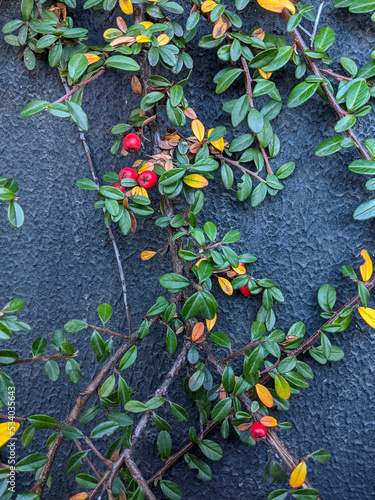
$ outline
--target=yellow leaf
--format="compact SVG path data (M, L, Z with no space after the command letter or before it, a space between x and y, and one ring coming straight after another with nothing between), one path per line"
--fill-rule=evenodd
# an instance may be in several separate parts
M145 21L140 23L140 24L144 26L147 29L153 25L153 24L154 23Z
M150 260L157 252L151 251L143 251L141 254L141 259L144 261Z
M257 0L259 5L265 9L274 12L281 13L284 8L288 9L293 14L295 14L295 6L292 4L290 0Z
M154 165L146 162L138 169L137 173L139 174L145 171L153 171L154 169ZM135 168L134 165L133 168Z
M163 46L169 43L170 39L167 34L160 34L157 38L159 45L159 46Z
M208 182L206 178L201 175L197 174L190 174L192 175L187 175L183 180L187 185L193 188L202 188L208 185Z
M364 264L360 266L360 270L362 278L362 280L366 282L371 278L373 271L373 264L371 259L369 256L368 252L364 249L363 249L360 254L363 258L364 260Z
M214 326L216 322L217 318L217 317L216 313L214 317L212 320L206 319L206 321L207 331L210 332Z
M213 31L212 34L213 38L216 39L223 37L227 31L229 27L229 23L227 22L227 18L223 16L221 16L218 20L214 25Z
M246 274L246 268L243 266L240 265L236 268L232 267L233 271L237 273L235 274L241 275Z
M358 307L358 311L366 323L373 328L375 328L375 310L371 308L360 307L359 309Z
M128 15L133 13L133 6L130 0L119 0L119 5L121 9L124 13Z
M109 28L111 29L107 29L103 34L103 37L107 40L112 40L122 35L122 32L116 28Z
M137 186L133 187L130 194L132 195L130 196L143 196L147 198L149 198L147 191L147 190L141 187Z
M232 295L233 293L233 288L231 282L225 278L221 277L218 277L218 281L221 288L224 292L224 293L228 295Z
M305 481L307 472L306 463L302 460L294 470L291 475L289 483L292 488L298 488L302 486Z
M136 42L141 43L147 43L152 41L146 36L144 35L140 35L136 37Z
M266 427L276 427L278 424L276 418L269 416L264 416L260 419L260 423Z
M100 60L99 56L98 56L94 54L89 53L85 53L84 55L87 59L88 60L88 64L90 65Z
M222 137L215 141L212 141L211 144L217 149L221 151L225 150L224 149L224 138ZM213 128L208 131L208 140L211 133L214 129Z
M201 11L205 13L207 13L213 10L218 4L213 0L206 0L201 6Z
M265 79L269 79L271 77L272 73L273 72L267 72L263 71L260 67L258 70L260 75L261 75L261 77Z
M195 265L197 267L199 267L200 263L203 261L207 260L207 258L202 258L196 262Z
M192 331L192 341L195 342L203 335L204 331L204 325L202 322L198 322L200 323L195 324Z
M260 384L256 384L255 386L257 394L260 400L265 406L269 408L273 406L273 398L269 390L264 386Z
M0 447L4 446L13 436L16 433L20 426L20 423L16 422L4 422L0 424Z
M70 497L70 499L68 500L86 500L88 498L88 494L86 492L82 492Z
M200 142L203 140L205 131L204 125L202 124L200 120L196 119L192 121L191 127L194 134L198 141Z

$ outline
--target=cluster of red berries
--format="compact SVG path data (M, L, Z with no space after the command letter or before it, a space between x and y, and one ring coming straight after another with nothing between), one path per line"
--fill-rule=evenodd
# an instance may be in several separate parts
M144 171L139 174L132 168L123 168L119 173L119 181L121 182L122 179L129 178L137 181L139 186L146 189L150 189L154 187L157 183L158 179L156 175L153 171L149 170ZM123 146L126 151L130 153L136 153L140 150L141 144L139 137L136 134L132 133L124 137ZM123 192L127 189L120 184L115 183L113 187L119 189Z

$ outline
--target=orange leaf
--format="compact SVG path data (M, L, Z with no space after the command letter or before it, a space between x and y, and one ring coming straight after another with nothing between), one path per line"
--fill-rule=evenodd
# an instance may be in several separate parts
M208 333L210 331L211 331L215 324L217 319L217 315L215 314L214 318L212 320L206 319L206 324Z
M150 260L153 256L155 256L157 252L151 251L143 251L141 254L141 259L144 261Z
M119 0L119 5L121 9L124 13L128 15L133 13L133 6L130 0Z
M214 39L217 39L223 37L227 31L230 26L230 25L227 18L226 17L222 15L215 24L213 30L212 35Z
M163 46L169 43L170 39L167 34L160 34L157 38L159 45L159 46Z
M268 416L264 416L260 419L260 423L264 425L266 427L275 427L279 424L277 424L277 420L274 417Z
M88 498L88 494L86 492L82 492L70 497L70 499L68 500L86 500Z
M188 175L183 179L184 183L193 188L202 188L207 186L208 184L208 180L204 177L202 175L196 174L190 174L192 175Z
M88 60L88 64L90 65L100 60L99 56L98 56L94 54L89 53L85 53L84 55L87 59Z
M252 423L246 423L239 425L238 428L239 431L243 432L248 430L252 427Z
M269 408L273 406L273 398L269 390L264 386L260 384L256 384L255 386L257 394L260 400L265 406Z
M202 141L204 137L205 129L203 124L198 119L194 119L191 125L191 127L193 132L198 141Z
M207 260L207 258L203 257L205 258L202 258L195 263L195 266L198 267L199 267L200 263L203 261Z
M221 277L218 277L218 281L221 288L224 292L224 293L228 295L232 295L233 293L233 288L231 282L225 278Z
M284 8L288 9L293 14L295 14L295 7L291 1L289 0L257 0L259 5L265 9L270 11L273 12L281 13Z
M305 481L307 472L306 463L303 461L298 464L298 465L294 470L291 475L289 483L292 488L298 488L302 486Z
M362 278L362 280L366 282L371 278L373 271L373 264L371 259L369 256L368 252L364 249L363 249L360 254L363 258L364 260L364 264L360 266L360 270Z
M272 73L273 72L267 72L263 71L260 67L258 70L261 77L265 79L269 79L271 77Z
M201 11L205 13L207 13L213 10L218 4L213 0L206 0L201 6Z
M192 331L192 341L195 342L203 335L204 331L204 325L202 322L198 322L200 323L195 324Z

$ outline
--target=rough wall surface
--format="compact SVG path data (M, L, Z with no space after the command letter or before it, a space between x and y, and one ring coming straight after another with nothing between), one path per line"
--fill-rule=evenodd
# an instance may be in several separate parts
M89 168L76 128L47 114L22 119L19 114L24 105L35 99L55 100L64 93L56 70L50 68L43 57L39 57L36 69L30 73L18 59L19 51L0 40L0 114L2 174L18 180L27 222L19 231L12 230L6 221L5 209L0 206L0 282L2 303L14 297L25 298L27 306L20 316L33 326L27 342L42 335L52 340L53 332L71 318L81 318L95 324L97 306L105 301L115 308L111 328L126 332L126 321L117 267L101 212L93 208L96 194L76 188L75 180L89 176ZM272 278L284 290L285 304L277 307L279 328L287 328L297 320L305 321L310 335L322 324L315 294L321 284L330 283L337 287L340 306L355 294L354 287L343 279L339 269L344 263L357 267L362 261L358 253L365 247L374 256L374 222L355 222L352 217L353 210L368 197L362 177L348 171L347 164L358 157L352 149L326 158L314 157L314 149L323 139L332 136L335 119L332 110L316 96L296 110L284 109L274 123L283 148L274 163L279 166L286 161L295 161L297 166L294 175L286 181L284 191L253 210L248 202L239 204L234 191L226 192L219 181L207 189L208 207L200 220L213 220L223 233L230 228L239 230L244 234L237 247L256 255L259 259L252 267L253 275ZM293 430L281 435L292 454L299 457L322 447L331 450L332 458L327 465L315 464L309 469L309 479L321 492L322 499L366 500L374 496L375 480L373 454L375 445L373 369L374 331L356 318L346 332L329 337L345 351L344 361L320 367L307 356L307 362L315 365L316 376L308 388L293 398L290 412L279 417L293 422ZM262 464L266 462L267 446L248 448L233 435L224 446L224 459L212 464L214 480L202 484L181 460L166 477L179 483L187 500L205 498L264 499L269 489L262 478ZM131 93L129 79L117 70L107 73L85 91L84 106L91 122L87 137L100 178L108 170L118 170L127 164L124 158L109 152L114 137L109 133L110 126L125 121L139 100ZM88 331L70 336L85 367L79 387L70 385L63 374L55 385L48 381L42 364L27 365L18 371L10 369L18 386L17 414L45 413L63 419L95 372L97 366L90 348ZM157 280L159 275L171 269L168 257L148 262L140 262L139 251L159 248L165 244L163 231L155 230L150 218L140 222L137 234L125 238L116 231L129 289L133 325L137 325L156 296L162 292ZM329 53L335 62L342 56L350 56L360 65L369 60L375 30L368 15L355 15L326 5L321 24L333 27L338 40ZM225 125L231 130L229 116L221 110L222 97L215 97L212 78L222 66L213 53L198 48L195 39L191 49L197 63L185 94L207 126ZM165 332L157 327L141 346L139 361L126 375L136 400L144 398L156 389L172 361L163 348ZM248 326L254 319L256 305L242 296L228 298L221 294L219 298L218 330L229 334L235 347L243 346L249 339ZM80 490L73 477L67 478L64 463L74 448L72 442L65 442L53 470L52 489L46 493L46 499L67 498ZM108 20L108 12L76 9L72 14L76 24L89 29L91 43L101 43L103 30L114 25L115 14ZM251 2L243 17L251 25L261 25L270 33L281 34L285 28L279 16L267 13ZM137 459L146 477L157 469L161 463L149 457L156 451L155 430L150 426L140 443ZM286 68L276 75L284 101L295 84L292 68ZM0 0L1 24L18 17L19 3ZM359 120L358 132L361 137L374 137L375 118L371 115ZM191 403L180 394L180 382L176 381L170 391L170 398L190 409ZM41 430L29 449L38 452L48 433ZM23 474L18 483L19 491L25 491L32 483L32 475ZM239 96L243 90L240 82L224 95L226 100ZM177 450L187 437L176 435L173 449ZM240 320L234 329L227 320L230 316ZM19 349L22 333L11 342ZM18 457L26 456L25 450L18 444ZM213 437L223 444L217 431ZM26 346L22 355L31 355Z

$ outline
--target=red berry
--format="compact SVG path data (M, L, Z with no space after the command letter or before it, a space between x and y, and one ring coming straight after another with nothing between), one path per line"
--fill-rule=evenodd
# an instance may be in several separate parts
M140 173L138 178L138 182L139 186L148 189L152 188L157 184L158 180L157 176L156 175L153 171L147 171L147 170Z
M240 288L240 292L245 296L250 296L251 294L248 287L248 284L245 284L244 286Z
M123 144L124 149L128 152L131 153L136 153L140 150L141 144L140 140L137 134L131 133L124 137Z
M239 262L239 266L245 267L245 264L243 262Z
M257 422L253 424L251 428L251 434L254 440L258 442L263 442L266 438L267 432L267 428L262 424Z
M125 178L129 178L132 179L137 180L138 176L137 172L134 169L130 168L124 168L120 170L119 175L119 179L120 181Z
M123 186L116 183L113 186L113 187L118 189L123 192L125 192L126 188Z

